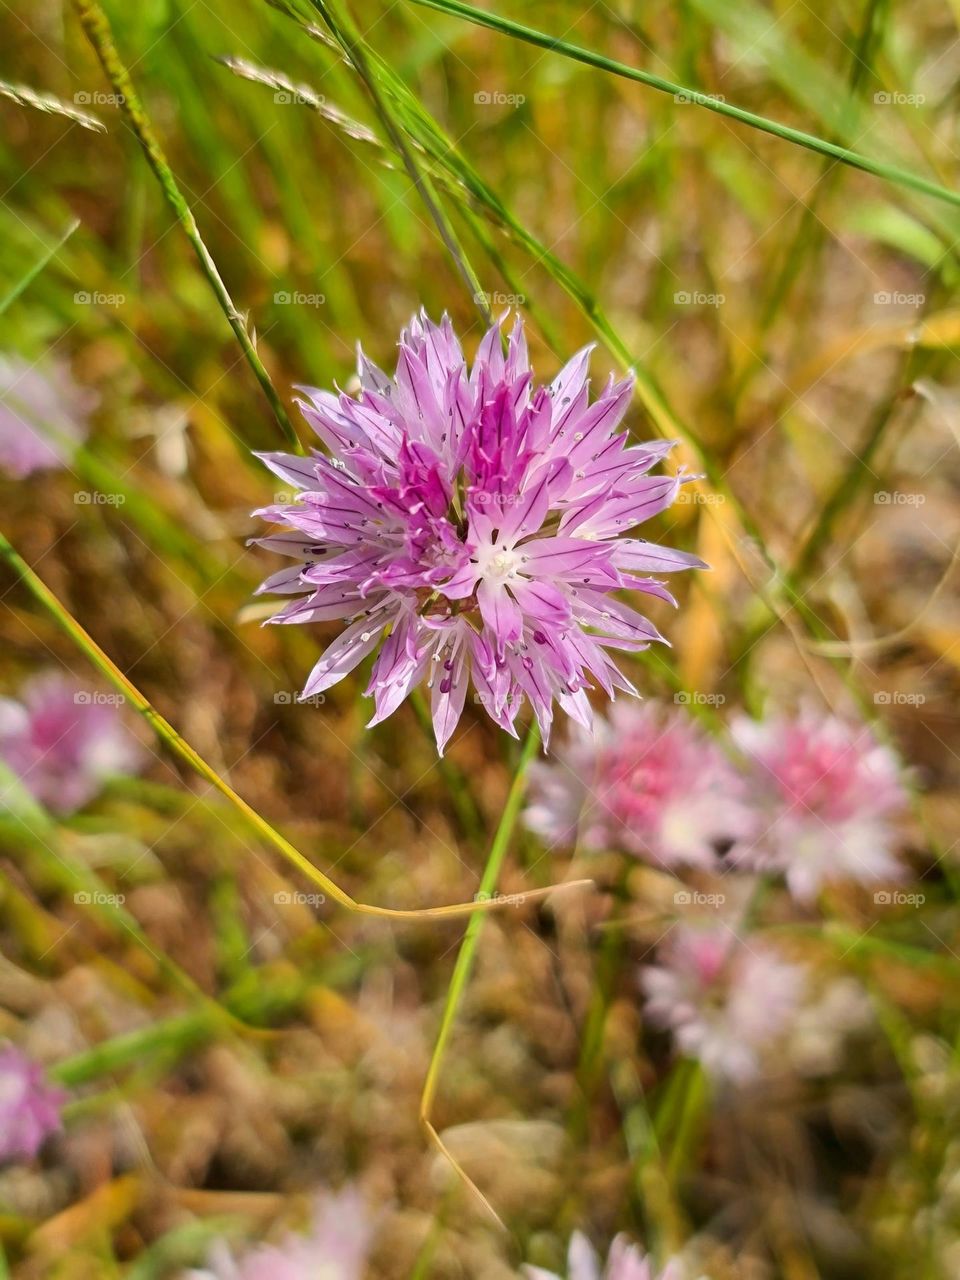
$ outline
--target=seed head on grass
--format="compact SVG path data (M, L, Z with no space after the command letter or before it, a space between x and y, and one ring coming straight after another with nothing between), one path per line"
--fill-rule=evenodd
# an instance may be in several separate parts
M441 754L460 719L470 682L490 717L511 735L523 701L529 700L547 742L555 703L586 727L592 722L586 691L594 681L609 695L635 691L606 650L638 651L663 638L649 620L611 593L626 588L674 602L655 574L703 565L691 555L625 535L675 501L683 476L650 475L672 446L662 442L632 445L618 428L630 401L632 381L610 382L591 403L588 379L589 347L575 355L548 386L535 386L519 317L504 354L497 325L488 330L470 369L448 318L436 326L421 312L402 334L395 377L391 378L359 354L360 391L356 398L306 387L301 411L328 449L304 458L275 453L260 455L278 476L298 490L297 498L257 512L282 530L255 541L298 561L265 581L260 590L297 596L271 620L287 624L344 620L348 625L321 656L302 691L305 698L333 686L379 646L368 691L376 703L371 726L388 717L420 682L431 689L433 724Z

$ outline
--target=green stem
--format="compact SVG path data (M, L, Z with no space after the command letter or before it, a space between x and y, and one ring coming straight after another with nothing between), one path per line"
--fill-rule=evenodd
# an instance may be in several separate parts
M443 1059L453 1028L458 1008L470 977L483 924L483 917L478 915L470 920L456 960L443 1011L439 1030L425 1080L420 1106L421 1119L436 1143L443 1149L442 1144L431 1122L431 1113ZM528 733L479 885L477 897L482 900L495 892L507 850L525 793L527 770L541 739L535 721Z
M912 172L881 162L839 145L736 106L716 97L689 88L505 18L476 8L459 0L410 0L415 4L457 17L599 69L682 99L813 152L833 158L853 168L960 207L960 194Z
M181 191L116 47L108 19L97 0L72 0L79 19L109 81L119 96L119 101L176 218L195 251L201 267L264 393L289 444L299 452L300 445L285 408L256 350L247 328L245 317L236 307L215 263L201 236L194 216Z

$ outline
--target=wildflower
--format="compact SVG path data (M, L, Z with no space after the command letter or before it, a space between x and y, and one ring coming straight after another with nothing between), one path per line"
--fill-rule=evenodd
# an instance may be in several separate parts
M612 1243L606 1263L602 1270L599 1257L586 1237L581 1232L574 1232L569 1245L566 1280L680 1280L677 1263L668 1263L664 1270L655 1273L651 1260L623 1235L617 1236ZM528 1280L562 1280L562 1277L538 1267L527 1266L523 1269Z
M579 841L586 850L617 849L668 867L683 864L708 867L715 862L717 848L745 837L752 830L752 819L743 801L743 782L715 744L686 713L649 703L614 704L608 721L598 722L593 733L576 732L555 763L534 765L531 774L531 805L524 816L527 826L552 843Z
M61 362L33 365L18 356L0 356L0 469L19 480L35 471L60 467L67 464L75 448L87 435L87 417L96 404L96 397L88 390L75 383L67 365Z
M41 1067L12 1045L0 1049L0 1162L29 1161L37 1155L47 1137L61 1128L60 1110L65 1099L64 1093L46 1083Z
M639 651L664 638L643 615L610 594L623 587L674 602L670 593L651 575L702 565L695 557L624 534L672 504L684 477L648 474L670 450L671 443L632 444L617 428L628 406L633 381L611 382L591 404L588 383L589 347L574 356L548 387L533 387L522 323L517 319L504 356L497 326L485 335L470 371L448 318L436 326L422 312L402 334L395 378L391 379L359 354L360 390L356 399L306 387L301 411L330 452L300 456L261 454L268 467L299 492L295 499L257 512L283 530L254 540L299 562L269 577L259 590L296 595L271 621L282 624L344 620L348 624L315 665L301 696L308 698L334 685L380 645L367 691L376 701L371 726L388 717L420 682L430 687L435 735L441 753L460 719L471 680L479 702L496 723L513 735L520 706L528 698L547 741L555 703L585 726L592 720L586 693L593 678L608 695L635 691L606 650Z
M779 958L765 943L738 939L732 930L721 925L705 929L677 926L659 948L659 964L641 969L641 986L646 996L645 1012L652 1025L670 1030L679 1053L699 1060L709 1075L736 1083L746 1083L760 1074L763 1053L782 1035L800 1001L805 980L803 968Z
M794 898L810 902L825 882L848 878L867 883L900 877L901 869L893 849L896 837L891 818L906 805L906 795L895 754L876 740L869 726L853 724L806 709L796 718L777 717L759 724L741 717L732 727L733 737L752 765L755 793L764 831L743 861L756 869L781 871Z
M22 700L0 698L0 760L38 802L55 812L66 815L85 805L100 789L105 779L112 775L135 772L141 762L141 749L124 725L115 702L102 695L83 689L71 679L52 673L29 681L22 692ZM14 789L0 786L0 807L14 805Z
M335 1194L324 1193L317 1197L311 1228L305 1235L291 1233L278 1245L260 1244L249 1250L237 1260L222 1239L215 1244L209 1259L209 1269L188 1271L186 1280L361 1280L372 1239L374 1224L359 1191L350 1186Z

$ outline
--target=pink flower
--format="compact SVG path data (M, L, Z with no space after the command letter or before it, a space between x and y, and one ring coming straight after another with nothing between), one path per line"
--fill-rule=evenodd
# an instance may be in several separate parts
M868 725L857 725L807 709L794 719L778 717L759 724L742 717L731 726L735 741L750 761L763 834L742 861L755 868L782 871L791 893L800 901L811 901L825 882L849 878L866 883L901 877L902 871L894 852L896 834L891 818L907 804L896 755L887 747L879 744Z
M0 1162L29 1161L37 1155L47 1137L61 1128L60 1110L65 1100L63 1092L47 1084L40 1066L12 1045L0 1050Z
M522 702L528 698L547 740L556 703L586 726L592 718L586 692L594 680L612 698L617 689L636 692L605 651L642 649L663 638L645 617L610 593L624 588L672 601L665 587L651 575L702 565L694 556L622 535L672 504L682 478L648 474L672 446L661 442L633 446L617 428L629 404L633 382L610 383L591 404L588 383L588 347L575 356L548 386L534 387L521 321L517 320L504 355L498 326L485 335L470 371L448 318L437 327L421 312L402 335L396 374L392 380L359 354L360 391L356 399L308 387L300 408L330 452L301 457L273 453L260 455L276 474L299 491L295 500L268 507L257 513L284 528L257 541L298 561L265 581L260 590L297 596L271 620L278 623L347 622L346 627L321 656L302 691L305 699L337 683L379 646L367 692L376 700L371 726L388 717L420 682L430 687L436 740L441 753L460 719L469 684L492 719L511 734Z
M717 845L743 839L752 829L752 819L743 802L743 783L718 748L686 713L651 703L614 705L608 721L598 723L593 734L576 732L553 764L534 764L530 775L532 804L525 813L525 823L547 841L571 843L578 838L586 849L617 849L668 867L684 864L708 867L715 862Z
M226 1242L218 1241L211 1252L208 1269L187 1272L187 1280L359 1280L363 1274L373 1235L374 1223L359 1191L349 1186L335 1194L323 1193L317 1197L312 1224L308 1234L290 1234L279 1245L259 1244L235 1260Z
M804 969L779 958L768 946L758 940L740 940L730 929L720 925L702 929L677 925L659 949L659 964L641 969L641 986L646 996L645 1012L652 1025L672 1031L677 1050L684 1056L699 1060L707 1072L717 1078L744 1084L760 1074L763 1052L783 1034L801 998L805 981Z
M54 673L29 680L22 693L22 701L0 697L0 759L37 801L57 813L68 814L85 805L100 789L105 779L112 775L133 772L141 765L142 751L123 723L113 697L84 689L74 681ZM0 806L15 804L15 791L0 784Z
M678 1264L671 1262L659 1273L654 1271L652 1261L623 1235L617 1236L611 1246L605 1266L601 1269L600 1259L587 1238L581 1232L575 1232L570 1240L566 1280L680 1280ZM538 1267L526 1266L524 1270L527 1280L564 1280L560 1276Z
M18 480L37 470L61 467L67 464L74 450L87 435L87 417L96 404L96 395L74 382L68 366L59 361L34 366L17 356L0 357L0 468Z

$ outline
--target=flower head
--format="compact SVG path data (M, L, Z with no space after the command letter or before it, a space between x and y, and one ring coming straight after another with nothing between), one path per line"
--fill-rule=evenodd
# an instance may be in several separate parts
M356 398L307 387L300 408L330 453L260 455L276 474L299 491L295 499L257 513L283 529L257 542L294 558L298 563L271 576L260 589L297 596L271 620L282 624L342 620L348 624L315 665L302 694L307 698L334 685L379 646L368 691L376 701L371 726L390 715L418 683L429 685L437 743L442 752L459 720L471 680L479 701L498 724L512 734L521 702L529 698L546 741L556 703L586 726L592 715L585 691L595 682L608 694L634 690L606 650L637 651L662 638L647 618L610 594L623 587L673 601L654 574L701 565L695 557L624 535L674 502L682 477L649 474L672 446L668 443L631 444L617 428L629 404L632 381L612 382L590 403L587 348L572 358L549 386L534 387L521 321L514 326L505 355L496 325L485 336L470 370L447 317L438 327L421 312L401 335L396 375L391 379L359 354L360 390Z
M81 807L95 796L108 776L136 771L141 761L141 748L126 728L115 703L82 688L72 680L54 673L30 680L22 692L22 700L0 698L0 759L37 801L57 813L67 814ZM9 790L0 785L0 806L13 803Z
M587 1238L580 1232L574 1232L569 1245L566 1280L680 1280L676 1263L668 1263L664 1270L656 1272L650 1259L623 1235L617 1236L611 1246L606 1263L601 1269L601 1260ZM528 1280L564 1280L560 1276L537 1267L528 1266L523 1269Z
M47 1137L61 1128L60 1110L65 1099L65 1094L47 1083L41 1067L13 1045L0 1049L0 1162L24 1161L31 1160L36 1156Z
M812 900L824 882L848 878L866 883L900 877L902 871L893 851L896 835L891 819L907 803L896 754L877 742L869 726L851 723L807 709L795 718L775 717L760 724L742 717L731 726L735 741L752 764L753 790L763 821L763 833L744 861L757 868L783 871L790 892L800 901Z
M706 1071L717 1078L744 1083L760 1074L763 1052L783 1033L802 996L805 979L803 968L780 958L763 942L739 940L732 930L721 925L703 929L677 926L659 948L659 964L641 969L641 986L646 996L645 1012L652 1025L671 1030L679 1053L699 1060Z
M373 1235L374 1223L359 1190L349 1186L337 1193L324 1193L317 1197L311 1227L307 1234L290 1234L279 1245L259 1244L236 1260L225 1242L218 1241L210 1254L209 1269L187 1272L187 1280L361 1280Z
M75 383L67 366L59 361L36 366L17 356L0 357L0 469L18 479L38 470L56 468L66 464L76 446L87 435L87 416L96 403L96 397L88 390Z
M753 821L743 802L743 782L719 749L686 713L649 702L614 704L608 721L597 722L593 733L575 731L568 745L558 753L557 763L535 763L530 774L532 802L524 817L528 826L550 842L572 842L577 838L586 849L617 849L668 867L683 864L710 867L719 844L730 844L750 833Z

